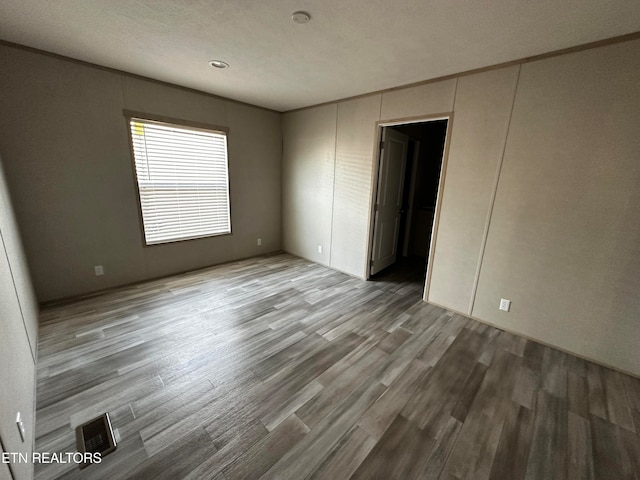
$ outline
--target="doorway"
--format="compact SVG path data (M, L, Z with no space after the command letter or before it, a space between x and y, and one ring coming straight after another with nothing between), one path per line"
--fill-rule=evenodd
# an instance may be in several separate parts
M424 285L427 270L443 162L449 118L439 118L431 120L380 126L380 146L378 154L378 165L374 193L373 227L370 238L370 254L368 275L371 280L391 276L400 280L412 279Z

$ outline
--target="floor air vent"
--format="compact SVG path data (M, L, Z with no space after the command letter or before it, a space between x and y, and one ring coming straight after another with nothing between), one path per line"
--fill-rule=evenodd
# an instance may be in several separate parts
M99 453L103 457L116 449L116 443L110 421L109 414L106 413L84 424L77 427L76 434L78 451L83 454L88 453L94 454ZM88 466L90 462L81 463L81 468Z

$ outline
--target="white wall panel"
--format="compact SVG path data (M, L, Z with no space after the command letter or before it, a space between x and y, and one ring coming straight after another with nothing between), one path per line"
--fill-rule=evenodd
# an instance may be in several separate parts
M464 313L468 313L486 226L497 175L503 152L515 90L519 66L462 77L458 82L451 132L451 136L439 221L428 300Z
M640 40L530 63L522 66L507 145L484 257L473 315L498 325L570 351L640 375L639 330L640 303L640 134ZM512 300L511 313L499 312L497 308L500 297Z
M376 156L375 142L377 135L375 124L379 117L381 96L375 95L339 103L338 108L335 185L332 232L331 267L363 278L366 277L367 246L369 231L369 217L371 201L371 188Z
M284 144L283 153L283 246L286 251L328 266L331 250L331 236L334 190L337 106L333 104L286 114L283 119ZM322 253L318 253L318 246L322 246Z

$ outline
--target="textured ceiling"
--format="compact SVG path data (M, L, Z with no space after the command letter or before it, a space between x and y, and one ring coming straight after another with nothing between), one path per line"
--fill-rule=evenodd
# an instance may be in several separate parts
M0 39L270 108L284 111L500 63L634 32L640 31L640 0L427 0L120 0L1 0L0 5ZM295 24L289 18L296 9L309 12L313 19L306 25ZM222 59L232 66L225 70L214 69L207 65L210 59Z

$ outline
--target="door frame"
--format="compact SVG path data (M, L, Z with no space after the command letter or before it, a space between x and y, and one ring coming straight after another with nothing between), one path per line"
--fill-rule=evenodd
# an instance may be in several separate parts
M444 112L436 114L376 121L372 162L373 168L371 179L369 205L368 233L365 263L365 279L371 279L370 265L373 248L373 242L375 211L375 207L378 191L378 179L379 175L382 132L383 127L420 123L441 120L447 120L447 127L445 135L445 144L442 158L442 162L435 207L434 218L431 234L429 253L427 261L427 272L422 300L427 300L431 279L433 263L433 258L436 246L440 215L445 182L449 150L454 114L453 112Z

